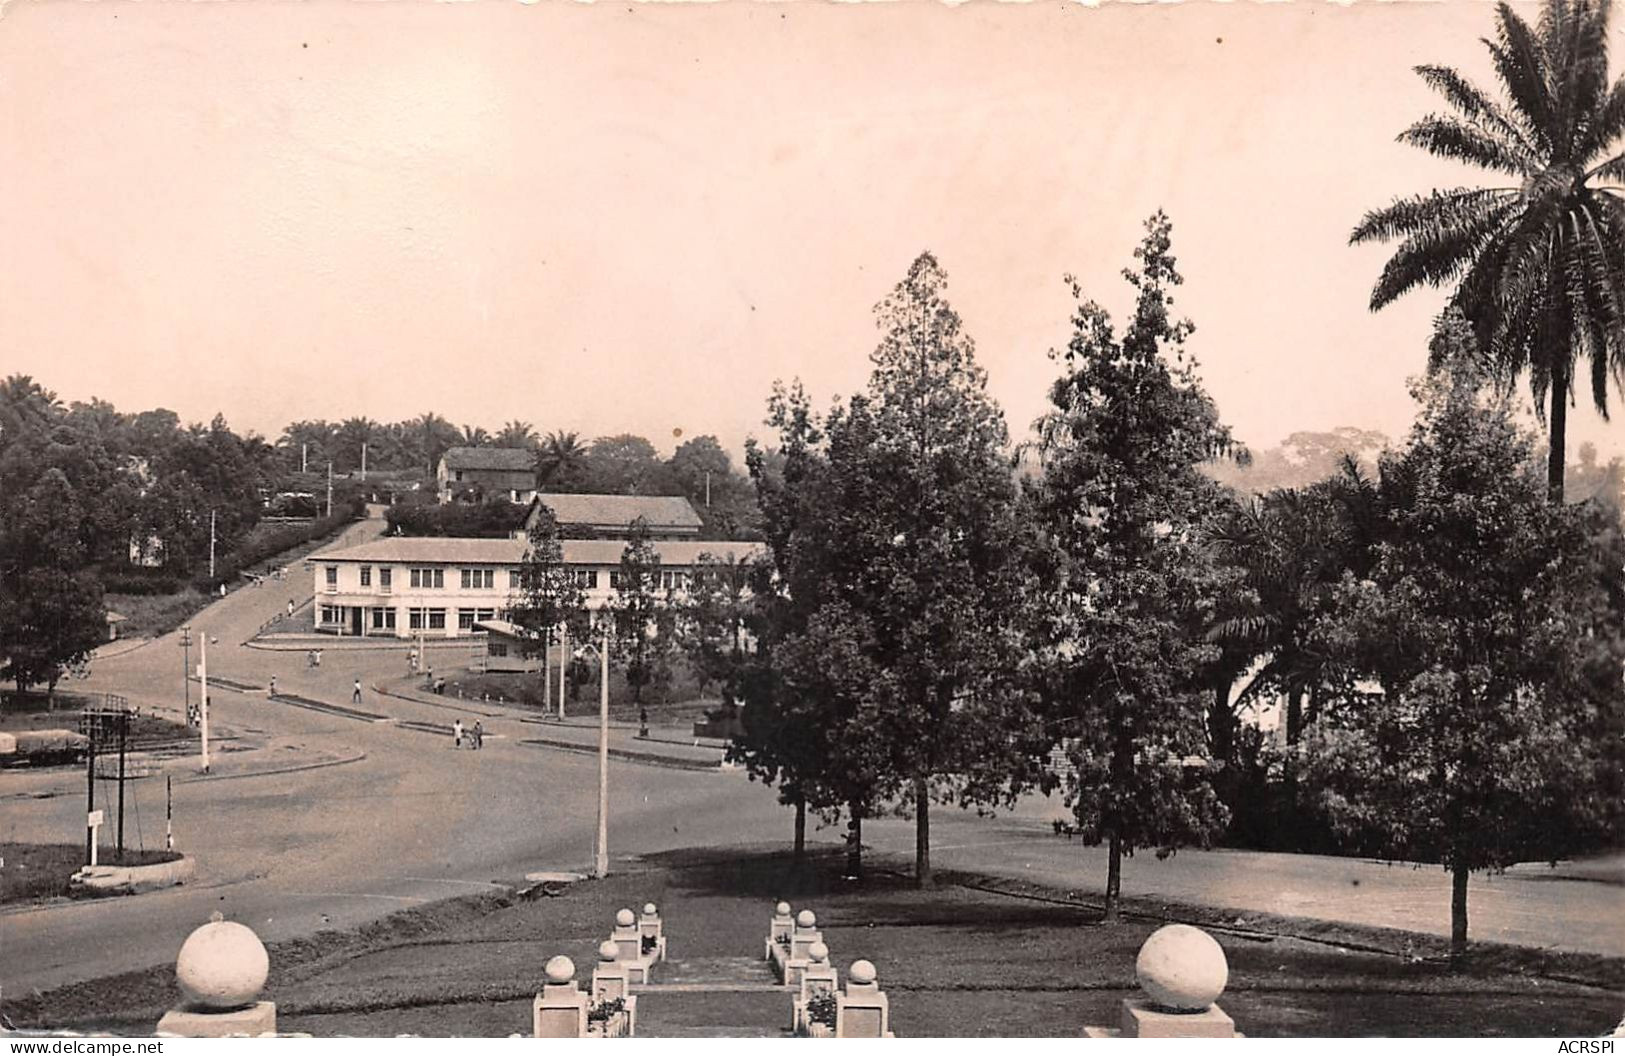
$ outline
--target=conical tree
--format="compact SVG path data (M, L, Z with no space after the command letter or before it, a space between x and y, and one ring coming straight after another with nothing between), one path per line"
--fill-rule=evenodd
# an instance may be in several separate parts
M1625 376L1625 204L1618 181L1625 181L1625 78L1608 85L1608 0L1545 0L1537 27L1530 27L1504 2L1497 6L1497 40L1485 40L1506 100L1498 101L1446 66L1419 66L1417 72L1446 99L1454 114L1426 116L1401 134L1400 140L1442 158L1469 163L1499 178L1495 186L1466 186L1403 198L1367 215L1351 234L1351 243L1399 241L1372 294L1371 309L1378 310L1417 286L1455 286L1450 303L1468 319L1498 383L1507 388L1527 371L1537 412L1549 419L1548 494L1562 502L1567 407L1578 375L1586 375L1597 411L1606 418L1609 382L1619 389Z

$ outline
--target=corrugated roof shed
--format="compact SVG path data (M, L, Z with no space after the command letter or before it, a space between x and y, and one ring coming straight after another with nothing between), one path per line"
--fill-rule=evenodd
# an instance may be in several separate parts
M653 528L682 528L698 530L702 525L702 521L686 497L677 496L654 496L545 493L537 496L537 500L547 506L561 525L580 525L598 527L628 527L640 516Z

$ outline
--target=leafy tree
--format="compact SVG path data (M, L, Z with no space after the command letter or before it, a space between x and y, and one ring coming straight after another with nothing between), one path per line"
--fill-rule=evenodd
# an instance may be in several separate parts
M1050 388L1051 410L1038 422L1041 475L1031 483L1031 501L1044 542L1034 550L1038 581L1046 585L1038 606L1035 668L1076 772L1065 793L1078 831L1087 841L1110 846L1105 909L1109 921L1117 918L1122 856L1144 847L1167 853L1184 842L1207 842L1227 819L1199 762L1205 737L1200 679L1215 650L1204 641L1215 583L1201 527L1222 508L1217 486L1198 469L1231 442L1184 346L1193 326L1170 315L1173 288L1179 284L1167 217L1159 212L1148 221L1135 268L1123 273L1138 292L1135 314L1119 339L1105 310L1093 302L1079 303L1061 377Z
M1400 140L1444 159L1466 162L1495 174L1502 186L1464 187L1404 198L1367 215L1351 234L1351 243L1400 240L1373 292L1370 304L1375 311L1420 285L1455 286L1449 303L1468 319L1501 384L1509 386L1527 370L1537 411L1549 418L1548 490L1553 501L1563 501L1566 413L1578 373L1589 374L1592 400L1605 418L1610 377L1617 388L1625 374L1625 202L1615 181L1625 177L1625 80L1608 83L1608 0L1543 0L1539 22L1533 29L1504 2L1497 6L1497 40L1485 42L1507 98L1499 103L1449 67L1419 66L1416 72L1448 102L1455 115L1429 115L1402 133Z
M629 433L594 439L588 450L584 465L587 482L592 491L606 494L670 494L666 468L649 440Z
M668 598L661 585L661 561L649 535L648 523L641 517L632 522L617 573L612 574L613 592L609 608L615 651L639 711L640 736L647 736L648 717L644 692L646 688L669 677L669 659L674 637L669 620Z
M491 446L492 440L488 431L482 427L466 425L462 428L461 446L476 447Z
M367 446L368 466L375 470L379 468L377 457L379 453L375 448L381 429L378 423L366 417L353 417L345 420L337 429L331 454L334 471L346 473L359 468L362 463L362 448Z
M1440 369L1414 388L1423 408L1406 450L1383 461L1381 479L1388 528L1368 577L1346 576L1322 636L1347 673L1334 712L1306 742L1306 774L1333 829L1362 853L1442 863L1452 876L1452 949L1459 957L1468 943L1468 874L1533 858L1549 859L1618 844L1625 796L1625 548L1618 525L1596 506L1549 504L1528 465L1531 444L1515 427L1504 396L1485 400L1473 336L1460 317L1446 318L1433 352Z
M4 674L14 679L21 692L43 682L53 689L63 667L82 661L105 637L105 616L100 585L92 574L83 570L86 527L83 509L65 472L52 466L42 471L33 485L0 508L0 656L5 658Z
M538 511L538 521L529 534L530 546L521 565L519 592L512 605L510 619L527 632L534 650L546 651L556 631L566 629L573 639L581 640L589 632L584 592L572 569L565 564L557 525L550 511L543 505Z
M702 694L710 682L721 684L724 705L731 709L735 703L736 683L744 661L746 628L750 612L750 585L754 563L731 554L721 558L703 552L696 562L676 613L678 641L697 676Z

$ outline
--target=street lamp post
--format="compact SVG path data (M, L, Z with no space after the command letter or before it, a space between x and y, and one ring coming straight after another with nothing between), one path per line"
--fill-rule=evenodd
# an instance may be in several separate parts
M594 877L602 879L609 873L609 860L607 844L608 790L609 675L609 627L605 625L602 642L598 645L584 644L576 655L580 655L590 650L598 652L600 660L600 708L597 829L595 849Z

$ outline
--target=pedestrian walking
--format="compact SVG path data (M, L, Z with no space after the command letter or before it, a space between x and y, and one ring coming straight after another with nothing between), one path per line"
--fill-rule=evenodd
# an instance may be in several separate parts
M320 667L322 658L322 649L316 649L314 655L314 666L318 668Z
M432 689L434 686L434 675L432 665L429 665L426 669L425 689Z
M287 603L287 616L291 619L294 613L294 602L290 599Z
M473 726L472 737L472 746L474 750L478 750L482 748L483 744L483 729L481 721L477 720Z
M277 684L276 675L271 675L269 682L268 698L274 699L276 697L277 689Z
M358 705L362 702L362 692L360 680L356 679L353 684L352 703Z
M409 673L417 671L417 652L415 648L409 651L408 658L408 665Z
M463 725L460 718L453 721L454 750L462 748L463 734Z
M307 667L312 669L316 667L318 662L316 652L315 650L309 650L307 653Z

